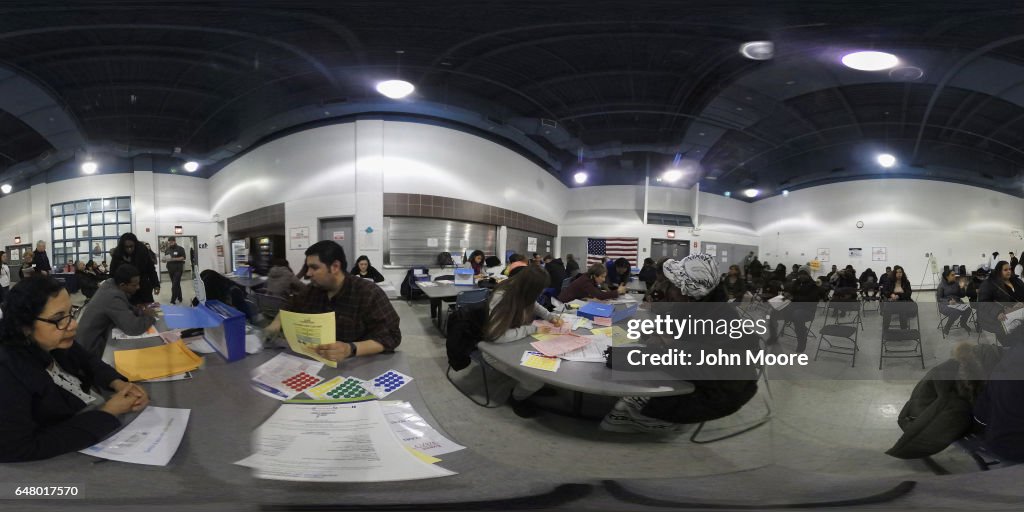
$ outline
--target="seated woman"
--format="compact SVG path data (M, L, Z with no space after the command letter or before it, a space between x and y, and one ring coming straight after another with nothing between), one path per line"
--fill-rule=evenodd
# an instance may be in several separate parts
M532 325L535 319L547 320L559 327L562 323L559 315L551 313L538 303L537 299L548 284L549 276L544 269L536 265L528 265L515 276L504 281L495 287L489 302L489 315L483 331L485 341L496 343L506 343L521 339L544 330ZM535 408L524 401L543 387L543 383L539 380L523 377L517 382L510 399L514 412L521 417L530 417L536 414ZM485 361L499 371L507 375L519 374L500 362L484 353Z
M143 389L130 383L112 368L74 342L77 326L68 292L54 279L42 276L25 279L12 288L7 297L0 326L0 413L0 462L15 462L45 459L86 448L102 440L121 426L118 415L140 411L148 405L148 397ZM100 389L114 391L108 399L99 393Z
M936 291L936 302L938 303L941 314L947 317L947 321L943 323L942 328L943 333L947 335L955 322L959 319L959 325L966 330L970 334L971 330L967 323L973 311L969 308L957 309L952 306L961 303L962 297L966 296L966 291L957 281L957 276L955 272L951 270L945 270L942 275L942 281L939 285Z
M484 262L485 256L483 251L479 250L474 250L464 264L464 268L471 268L474 272L475 279L483 279L487 277L487 271Z
M288 297L303 290L305 286L297 276L293 273L287 260L283 258L275 258L269 271L266 287L266 292L270 295L281 297Z
M912 301L912 291L909 279L905 275L904 270L901 266L897 265L893 267L891 279L887 280L881 290L882 299L886 301ZM892 313L886 313L882 315L883 319L883 330L888 329L891 322ZM900 329L908 329L908 319L905 314L899 314Z
M353 276L372 280L376 283L385 281L385 279L381 273L371 265L367 256L361 254L356 261L355 264L350 273Z
M858 282L851 267L847 267L837 273L838 277L836 280L833 295L833 299L838 300L856 300L857 296Z
M99 279L94 273L86 272L87 264L82 262L80 260L76 262L74 274L75 273L79 289L84 296L88 299L91 299L98 289L99 283Z
M675 435L687 429L687 425L720 418L733 414L757 393L757 373L753 367L745 367L729 372L732 380L722 380L720 370L710 367L695 368L693 375L708 377L689 379L696 389L690 394L656 398L640 397L625 397L619 400L599 425L602 430L626 433L649 433L667 435ZM681 302L703 303L701 310L717 320L736 321L739 317L735 307L725 302L719 283L721 279L714 257L706 254L692 254L681 260L665 260L662 271L675 290L670 296L679 298ZM757 350L758 340L756 335L745 335L736 340L720 334L687 336L686 347L695 344L705 351L721 349L732 351Z
M819 292L816 282L811 277L807 266L799 268L796 279L788 283L784 291L784 296L791 301L789 305L773 314L769 322L770 338L766 343L770 345L777 343L779 333L777 326L779 320L792 322L797 340L796 353L803 353L806 347L808 328L808 323L813 321L816 312Z
M582 274L572 281L569 286L562 290L557 297L560 302L567 303L577 299L584 300L592 298L602 300L613 299L626 292L625 285L621 283L616 289L602 290L601 287L605 282L607 271L606 267L600 263L596 263L588 269L587 274Z
M1008 313L1024 307L1024 282L1019 278L1012 276L1008 261L999 261L989 276L981 286L978 292L978 315L979 323L987 330L996 334L998 340L1004 347L1013 344L1013 340L1020 338L1024 330L1019 326L1008 334L1004 329L1001 324Z
M733 299L737 301L741 301L748 295L746 281L740 275L740 271L738 265L730 265L728 273L722 281L721 285L728 299Z
M878 277L869 267L860 275L859 279L861 294L864 299L871 300L875 300L878 295Z

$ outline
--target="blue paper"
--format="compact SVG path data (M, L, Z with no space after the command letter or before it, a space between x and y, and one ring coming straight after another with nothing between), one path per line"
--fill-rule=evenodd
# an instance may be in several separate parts
M208 328L215 327L221 324L223 320L219 318L208 310L201 308L167 305L162 305L161 308L164 313L164 320L168 327L174 329L197 328Z

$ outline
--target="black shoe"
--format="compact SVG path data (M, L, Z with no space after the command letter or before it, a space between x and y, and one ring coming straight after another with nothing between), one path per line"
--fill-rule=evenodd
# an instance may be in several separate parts
M509 396L508 404L512 406L513 412L518 416L522 418L531 418L535 417L540 413L536 406L529 401L529 399L521 401Z
M944 323L942 327L942 331L944 335L949 335L949 333L954 323L952 319L948 320L950 321L944 322Z

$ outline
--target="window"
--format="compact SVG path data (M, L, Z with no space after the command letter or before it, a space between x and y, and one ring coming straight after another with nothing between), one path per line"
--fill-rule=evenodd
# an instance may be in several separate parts
M111 197L105 198L89 199L51 205L51 215L52 245L51 249L52 263L55 267L62 266L69 261L74 262L78 260L85 262L93 258L97 263L109 259L109 251L116 247L119 235L131 231L131 197Z

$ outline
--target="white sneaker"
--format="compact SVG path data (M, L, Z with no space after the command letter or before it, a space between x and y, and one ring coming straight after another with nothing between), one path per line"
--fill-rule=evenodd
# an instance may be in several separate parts
M619 401L614 409L605 416L600 425L601 430L613 432L628 433L648 433L670 435L678 434L682 429L683 425L649 417L639 413L642 408L635 400L623 400Z
M621 412L625 412L631 408L635 409L637 412L641 411L646 406L650 399L647 397L621 397L619 401L614 405L613 409Z

